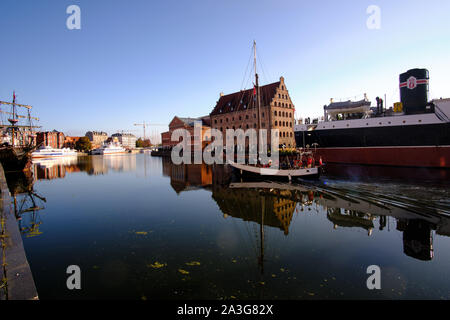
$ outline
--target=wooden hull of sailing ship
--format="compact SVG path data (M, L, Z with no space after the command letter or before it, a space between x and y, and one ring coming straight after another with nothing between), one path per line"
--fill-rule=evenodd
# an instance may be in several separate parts
M32 159L31 153L33 148L26 147L22 147L2 146L0 149L0 161L5 171L22 171L31 169Z

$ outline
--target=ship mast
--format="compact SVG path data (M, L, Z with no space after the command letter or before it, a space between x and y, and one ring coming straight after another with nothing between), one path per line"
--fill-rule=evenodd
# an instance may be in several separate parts
M254 60L255 82L256 96L256 101L258 117L258 142L261 143L262 138L261 140L262 135L260 133L261 125L260 106L259 84L259 79L257 71L256 52L256 41L253 42Z
M12 112L12 119L8 119L8 120L11 124L12 128L12 146L16 145L15 144L15 125L18 121L18 119L16 119L15 104L15 92L13 92Z

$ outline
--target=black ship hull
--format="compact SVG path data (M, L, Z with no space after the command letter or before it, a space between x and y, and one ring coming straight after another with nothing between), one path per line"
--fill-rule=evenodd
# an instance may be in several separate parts
M359 164L397 166L450 168L450 123L435 123L419 125L368 127L296 131L295 135L297 147L302 147L307 145L312 146L316 145L318 155L322 156L324 162L331 163Z

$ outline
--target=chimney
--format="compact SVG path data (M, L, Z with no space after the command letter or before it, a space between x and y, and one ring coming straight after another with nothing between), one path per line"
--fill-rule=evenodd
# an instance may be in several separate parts
M220 92L220 97L223 97L224 95L224 93L222 92Z

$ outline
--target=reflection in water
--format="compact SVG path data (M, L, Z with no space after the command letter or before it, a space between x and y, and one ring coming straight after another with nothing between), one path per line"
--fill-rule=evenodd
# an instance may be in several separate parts
M388 217L394 218L397 224L397 230L403 232L404 253L409 256L421 260L431 260L433 256L433 245L432 230L436 230L439 235L450 236L450 208L430 205L426 208L418 201L412 203L400 197L393 202L390 196L383 197L379 194L342 188L338 189L331 186L298 185L286 184L275 182L251 182L231 183L231 171L225 166L191 165L174 165L166 159L163 163L163 175L171 177L171 184L176 192L193 190L210 185L210 181L214 181L212 188L212 196L223 214L224 218L231 217L253 222L282 230L285 235L289 235L289 227L295 212L314 209L314 205L320 206L327 214L327 219L333 224L333 228L360 228L366 230L371 237L374 227L374 222L378 219L379 231L385 230Z
M211 186L212 182L212 166L204 164L178 165L172 164L169 158L163 158L163 176L170 177L171 185L177 194L181 193L183 191L187 191L194 190Z
M39 211L44 209L43 203L45 203L46 199L35 192L33 188L33 175L31 171L24 172L20 171L21 172L10 172L6 173L6 177L9 189L13 198L13 208L15 216L18 221L20 233L27 237L32 237L41 235L43 233L38 229L42 223L40 218Z
M98 175L107 174L109 170L120 172L132 171L136 170L136 155L112 155L108 156L90 156L76 157L54 158L33 160L34 180L50 180L60 178L64 178L67 174L77 172L86 172L90 175Z
M42 297L69 297L66 288L53 289L63 280L55 278L55 273L76 258L84 271L88 285L82 293L88 297L124 297L138 298L145 293L148 297L169 298L302 298L381 297L365 290L365 279L359 279L358 272L373 263L394 270L395 278L409 276L410 281L424 287L431 278L424 277L422 267L433 275L429 287L437 287L442 279L441 271L449 267L450 206L448 192L418 185L364 183L322 179L318 182L295 184L265 181L236 181L229 167L214 165L173 165L168 159L132 154L114 157L91 156L34 162L34 176L7 177L10 189L15 196L16 210L30 263ZM431 294L412 287L409 292L399 290L408 297L448 296L449 283L445 283L441 292ZM107 281L112 276L117 282L115 287ZM337 279L333 288L329 287L333 277ZM348 296L341 295L344 288L349 290ZM35 189L44 195L48 200L36 194ZM49 253L56 258L49 263ZM362 281L363 289L354 282Z

